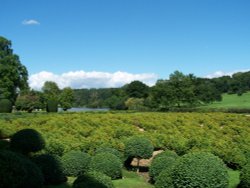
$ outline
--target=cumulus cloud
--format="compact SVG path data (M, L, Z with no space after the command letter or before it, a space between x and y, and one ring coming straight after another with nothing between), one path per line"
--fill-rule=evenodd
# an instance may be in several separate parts
M25 25L40 25L40 24L37 20L31 19L27 20L22 21L22 24Z
M43 71L38 73L34 74L29 77L29 84L31 88L36 90L40 90L46 81L52 81L57 83L60 88L69 87L76 89L85 88L101 88L120 87L135 80L138 80L150 86L154 85L157 79L157 75L152 73L137 74L133 74L125 72L118 71L113 73L91 71L93 72L77 71L72 71L58 75L51 72Z
M204 76L207 78L216 78L224 76L231 76L236 73L239 72L245 72L250 71L250 69L246 69L244 70L237 70L229 72L217 71L211 74Z

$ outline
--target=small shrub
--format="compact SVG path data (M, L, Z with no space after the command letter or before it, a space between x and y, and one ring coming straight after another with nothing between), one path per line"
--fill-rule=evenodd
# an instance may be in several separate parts
M177 163L174 167L172 174L173 183L176 188L190 187L194 187L201 188L208 187L227 188L229 183L227 169L225 165L221 159L214 155L209 153L198 152L196 153L190 153L183 156Z
M46 145L45 150L48 154L54 155L61 156L64 154L65 148L63 144L58 141L53 140L53 141L50 142Z
M152 144L148 139L141 137L131 137L125 144L125 150L124 150L126 158L127 157L135 157L139 159L147 159L151 157L154 149Z
M240 188L250 188L250 162L248 162L242 169L240 175Z
M24 129L17 132L12 136L10 145L11 149L16 150L14 151L20 152L24 154L27 154L31 152L36 152L42 150L45 146L45 142L40 133L35 130L31 129Z
M12 104L10 100L6 99L0 99L0 113L11 113L12 111Z
M0 153L0 175L1 179L0 183L0 187L7 188L16 188L31 187L35 187L39 188L43 186L43 177L41 172L37 166L33 163L27 159L25 157L13 152L9 151L1 150Z
M91 158L89 155L89 154L79 151L71 151L62 156L62 162L65 175L70 176L76 176L74 177L81 175L87 171L88 169Z
M122 164L120 159L116 156L110 153L99 153L93 157L90 163L90 168L92 171L96 171L101 172L105 174L113 179L116 179L121 177L122 175Z
M39 167L43 174L45 183L46 185L53 184L59 184L66 181L67 179L63 173L63 170L62 165L59 158L58 157L47 154L44 154L36 156L33 159L34 163L36 163L38 167Z
M48 100L47 102L46 111L49 112L58 112L58 101L52 100Z
M160 157L169 157L177 159L179 157L175 152L170 150L166 150L166 151L160 153L155 156L154 159Z
M156 179L155 186L155 188L174 188L172 176L172 169L170 168L166 168L168 169L163 170Z
M153 180L155 181L156 179L163 170L168 169L172 169L176 162L177 156L177 154L167 151L165 152L160 153L162 154L155 155L157 156L153 159L151 164L149 168L149 174L152 179Z
M114 186L111 180L111 178L104 174L99 172L93 171L80 176L75 180L73 184L73 188L114 188Z

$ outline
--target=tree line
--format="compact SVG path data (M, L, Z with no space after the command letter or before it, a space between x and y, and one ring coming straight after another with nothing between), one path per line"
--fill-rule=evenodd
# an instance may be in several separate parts
M223 93L236 94L241 95L250 90L250 72L240 72L236 73L231 76L224 76L211 79L197 77L191 73L186 75L178 71L170 74L169 79L159 79L154 86L150 87L139 81L134 81L119 88L83 89L77 89L73 90L68 87L60 90L55 82L46 81L41 91L35 91L28 87L28 72L25 66L21 64L18 55L14 54L11 46L11 42L3 37L0 37L0 100L1 106L6 106L6 104L10 106L15 105L17 110L22 110L31 111L34 109L45 109L49 101L53 101L60 105L65 111L73 106L78 107L106 108L121 110L151 110L166 111L175 108L188 108L210 103L216 101L221 101Z

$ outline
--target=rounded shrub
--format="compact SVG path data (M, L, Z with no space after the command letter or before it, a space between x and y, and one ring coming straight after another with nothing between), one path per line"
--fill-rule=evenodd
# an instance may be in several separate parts
M33 129L24 129L17 132L12 136L10 144L11 149L12 149L15 151L20 152L24 154L27 154L31 152L36 152L42 150L45 146L45 142L43 138L40 133Z
M114 186L111 180L111 178L104 174L100 172L92 171L80 176L75 180L73 184L73 188L114 188Z
M240 187L243 188L250 188L250 162L248 162L242 169L240 175Z
M208 187L227 188L229 183L227 169L225 165L221 159L214 155L210 153L200 152L195 153L190 153L185 155L179 159L177 163L174 167L172 172L172 176L173 182L175 188L192 187L201 188Z
M176 153L176 152L169 150L165 150L167 151L164 151L158 154L154 157L154 159L160 157L169 157L177 159L179 157Z
M75 177L80 175L84 173L88 170L89 164L91 160L91 158L89 154L79 151L71 151L62 156L61 161L62 159L63 168L65 175L70 176L75 176Z
M116 179L122 177L122 164L120 159L116 156L110 153L103 153L105 152L97 154L93 157L90 163L90 168L92 171L96 171L101 172L105 174L113 179Z
M53 155L61 156L63 155L65 150L65 146L60 142L56 140L51 141L47 142L45 149L46 153Z
M0 187L7 188L16 188L31 187L35 187L39 188L43 186L43 177L41 172L37 166L22 155L9 151L1 150L0 153L0 175L1 179L0 183Z
M168 169L164 169L159 175L159 176L156 177L155 188L174 188L172 176L172 169L170 168L166 168Z
M44 184L48 185L53 184L59 184L66 181L67 179L63 172L63 170L61 162L59 158L55 156L47 154L41 154L43 155L39 155L32 158L33 162L39 167L43 174L44 180Z
M178 156L173 154L176 154L168 151L164 152L162 152L162 153L155 156L157 157L154 157L149 168L149 174L152 180L155 181L156 181L156 179L163 170L168 169L172 169L176 162L177 157Z
M154 149L152 144L148 139L141 137L132 137L125 143L125 147L124 151L126 158L135 157L139 159L147 159L151 157Z
M54 100L49 100L47 101L46 110L48 112L58 112L58 101Z
M6 99L0 99L0 113L11 113L12 111L12 104L10 100Z
M123 156L122 153L117 150L113 148L107 147L99 147L101 148L97 148L97 151L96 149L95 154L104 153L110 153L116 156L120 159L123 160Z

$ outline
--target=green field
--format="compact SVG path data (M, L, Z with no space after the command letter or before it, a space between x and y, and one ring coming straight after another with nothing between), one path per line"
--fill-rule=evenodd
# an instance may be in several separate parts
M202 107L207 108L250 108L250 92L246 92L248 93L245 93L241 96L239 96L235 94L223 94L223 100L219 102L215 102L211 104Z

